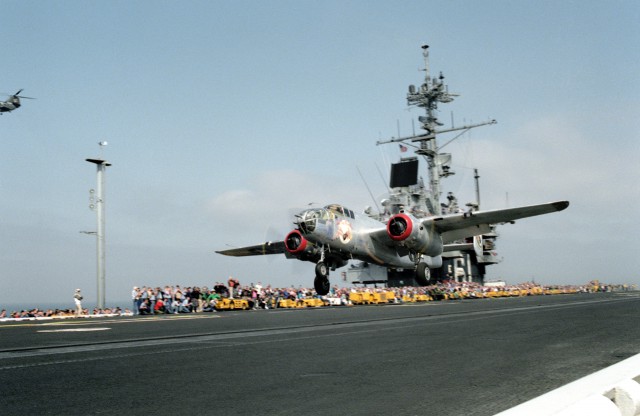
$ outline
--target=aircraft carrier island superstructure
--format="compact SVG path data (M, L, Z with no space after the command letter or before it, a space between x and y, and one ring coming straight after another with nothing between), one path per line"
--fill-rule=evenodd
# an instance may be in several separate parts
M423 108L426 114L417 118L424 133L406 137L401 137L378 141L377 145L396 143L404 152L410 148L414 149L415 156L402 158L391 166L388 198L382 201L381 212L368 214L383 221L403 209L418 218L462 212L456 197L449 191L446 196L446 202L442 202L442 193L441 180L455 174L451 169L452 154L441 152L442 148L473 128L496 123L495 120L449 128L443 128L443 124L437 118L438 105L452 102L456 94L450 93L444 82L444 77L441 72L438 77L431 78L429 68L429 46L422 46L425 65L425 79L419 87L410 84L407 96L407 105ZM462 241L455 245L454 249L443 253L443 267L431 270L431 281L454 280L460 282L470 282L485 283L486 266L500 262L495 246L495 241L498 236L493 225L492 232ZM416 285L414 270L399 271L364 262L358 262L351 265L346 272L347 281L357 284L384 284L388 286ZM477 168L474 172L475 184L475 201L465 205L467 210L479 210L480 202L479 177ZM428 184L424 183L419 171L420 158L427 162ZM437 139L438 135L453 132L459 133L441 146Z

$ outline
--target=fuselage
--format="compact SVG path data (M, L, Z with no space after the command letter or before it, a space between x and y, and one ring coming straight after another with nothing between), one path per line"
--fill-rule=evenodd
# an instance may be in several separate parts
M0 112L8 112L12 111L16 109L21 105L18 97L12 97L10 100L6 101L0 101Z
M309 209L297 216L299 229L303 236L315 245L328 247L332 253L341 253L346 258L359 260L395 268L409 269L415 267L415 263L406 256L401 257L391 242L386 245L384 241L374 240L376 233L386 228L385 224L375 219L357 214L341 205L334 204L321 208Z

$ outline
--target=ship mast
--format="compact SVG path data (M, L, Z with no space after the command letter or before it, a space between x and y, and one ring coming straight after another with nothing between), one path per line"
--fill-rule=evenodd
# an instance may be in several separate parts
M495 119L484 122L445 129L438 129L444 125L437 119L438 103L450 103L458 94L449 93L448 88L444 83L444 77L441 72L438 77L431 78L429 64L429 45L422 45L425 64L425 76L423 84L418 88L413 85L409 85L409 91L407 95L407 105L424 108L426 116L417 117L425 133L412 136L395 138L375 143L378 145L396 142L410 141L416 144L416 154L424 157L428 164L429 181L431 190L432 205L436 215L441 214L440 198L441 192L440 179L454 174L450 169L451 155L439 151L444 147L472 128L497 123ZM455 131L462 131L459 135L450 140L439 148L435 137L440 133L445 133Z

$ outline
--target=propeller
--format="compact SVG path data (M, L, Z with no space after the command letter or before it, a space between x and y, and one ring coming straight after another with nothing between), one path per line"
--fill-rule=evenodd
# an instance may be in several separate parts
M287 210L286 216L284 213L278 213L278 218L267 225L264 232L264 242L269 243L280 242L284 241L285 238L297 225L295 221L290 220L295 217L299 217L298 213L302 211L301 209L293 209L291 208ZM267 256L268 261L273 261L276 256Z

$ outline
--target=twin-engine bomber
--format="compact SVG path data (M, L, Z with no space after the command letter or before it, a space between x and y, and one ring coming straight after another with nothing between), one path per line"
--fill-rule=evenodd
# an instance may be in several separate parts
M325 295L330 291L329 271L345 266L353 259L376 264L392 269L415 270L416 280L420 285L428 285L430 281L430 269L442 266L442 253L451 250L460 250L460 245L453 242L466 238L488 233L492 224L505 223L520 219L565 210L569 204L568 200L513 208L430 216L418 219L409 212L400 211L383 222L365 215L359 215L340 205L335 204L324 207L305 210L296 216L297 228L291 231L283 241L269 242L258 245L220 251L216 253L232 256L246 256L276 254L285 254L286 257L316 263L314 286L318 295Z
M408 105L423 108L427 115L418 118L425 133L408 137L400 137L380 142L376 144L398 143L403 153L409 146L415 148L415 153L427 159L429 178L428 190L418 178L418 160L392 166L391 185L395 192L387 202L383 213L359 215L341 205L329 205L323 208L308 209L297 215L294 224L298 226L287 235L283 241L269 242L254 246L218 251L217 253L232 256L283 254L288 258L316 263L314 287L319 295L326 295L330 288L329 271L346 266L350 260L361 260L361 265L375 264L387 268L387 272L414 271L416 284L425 286L432 282L430 269L440 269L443 265L443 252L449 252L445 257L461 251L468 251L480 256L493 258L489 244L483 244L483 235L495 237L493 226L515 220L565 210L569 204L568 200L536 205L484 211L479 209L479 190L476 202L468 212L459 212L451 200L445 213L440 202L440 179L454 174L450 169L451 155L440 151L446 145L438 146L436 138L437 134L458 131L465 132L472 128L497 122L493 120L477 124L442 129L443 124L437 118L438 104L450 103L457 94L449 93L442 74L437 77L430 77L429 64L429 45L422 45L425 62L425 80L419 87L411 85L407 97Z

